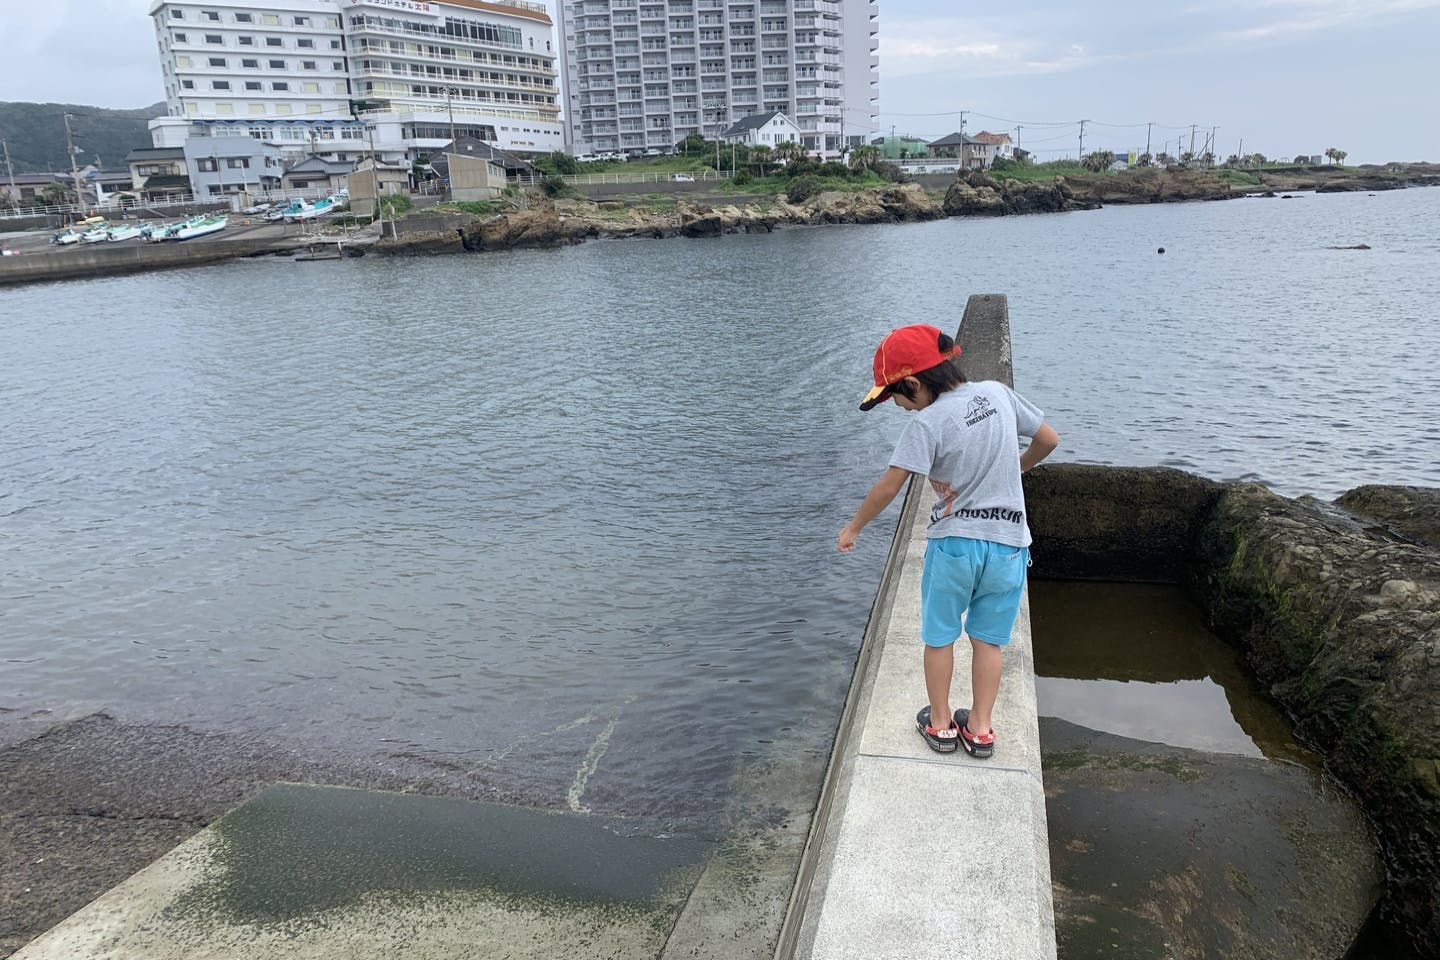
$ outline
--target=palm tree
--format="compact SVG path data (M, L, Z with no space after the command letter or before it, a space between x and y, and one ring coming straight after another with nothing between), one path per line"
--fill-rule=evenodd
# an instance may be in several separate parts
M847 159L850 170L859 171L871 169L880 158L880 149L873 145L866 144L852 147Z
M1347 152L1343 150L1335 149L1334 158L1337 165L1343 165L1343 162L1347 155Z
M773 157L777 162L788 163L802 159L807 155L804 148L795 141L787 140L775 145L772 152Z
M1085 169L1094 172L1101 172L1109 168L1115 161L1115 154L1110 151L1096 151L1082 158L1081 164Z
M750 149L748 159L751 164L755 166L757 175L764 176L766 166L774 162L772 147L764 144L754 146Z

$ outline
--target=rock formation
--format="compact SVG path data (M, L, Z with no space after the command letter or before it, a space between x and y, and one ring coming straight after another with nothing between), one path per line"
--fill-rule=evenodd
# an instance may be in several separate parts
M1241 648L1252 668L1294 720L1296 734L1326 759L1327 769L1355 794L1376 827L1390 874L1385 909L1428 955L1440 952L1440 552L1434 545L1440 491L1392 487L1361 487L1342 496L1340 504L1375 521L1366 525L1313 498L1287 499L1255 484L1215 484L1175 471L1059 465L1038 468L1025 477L1037 571L1103 578L1118 545L1160 537L1167 543L1189 543L1184 583L1204 609L1216 635Z

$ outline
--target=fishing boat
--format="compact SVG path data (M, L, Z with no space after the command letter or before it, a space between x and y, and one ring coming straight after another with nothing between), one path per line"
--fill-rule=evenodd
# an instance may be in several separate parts
M154 224L142 228L142 239L147 242L159 242L167 239L172 231L178 228L182 224Z
M168 239L179 241L192 239L214 233L224 229L228 224L228 216L224 215L217 216L193 218L175 230Z
M108 240L110 227L102 221L101 223L92 227L84 232L81 236L81 241L86 244L102 242Z
M111 242L123 241L141 236L143 231L141 226L134 224L122 224L114 227L109 230L107 239Z
M61 245L69 245L77 243L81 241L83 234L73 229L68 229L51 237L50 243Z

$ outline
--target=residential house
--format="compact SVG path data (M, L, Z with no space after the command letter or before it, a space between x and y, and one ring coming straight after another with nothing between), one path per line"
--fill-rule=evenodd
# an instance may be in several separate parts
M284 168L281 180L282 189L286 191L302 191L318 194L332 194L345 187L348 179L355 166L353 162L328 160L318 156L310 156L292 163Z
M960 132L956 132L931 142L927 146L929 156L933 158L946 158L959 160L964 169L979 169L985 166L985 145L972 136Z
M745 117L725 129L720 137L726 142L754 146L774 147L784 142L802 143L802 129L780 110Z
M1014 159L1014 145L1009 135L1005 133L994 133L987 131L982 131L973 138L985 147L984 166L990 166L996 158Z
M67 189L73 193L74 181L70 174L43 172L41 173L16 173L0 179L0 191L15 204L25 203L40 204L45 202L47 188L55 188L49 192L53 195L61 188Z
M462 136L445 145L431 159L430 164L434 177L443 180L449 177L448 157L452 155L465 156L486 160L492 160L504 169L506 176L511 179L532 179L540 176L539 170L527 160L516 154L475 138Z
M359 163L347 182L351 212L360 217L371 217L374 213L374 202L377 192L381 197L409 192L411 167L407 164L387 164L383 162L376 164L372 159L368 158Z
M216 127L210 135L190 136L183 145L187 171L196 197L216 197L240 194L266 193L279 190L284 169L281 150L277 145L246 136L221 134L222 127Z
M130 172L131 187L144 200L157 200L187 196L191 191L183 147L152 148L133 149L125 158Z

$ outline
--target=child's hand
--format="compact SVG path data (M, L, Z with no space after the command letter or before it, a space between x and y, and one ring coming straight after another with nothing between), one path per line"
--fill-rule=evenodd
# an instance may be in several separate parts
M850 552L853 548L859 535L848 525L842 528L837 536L837 549L841 552Z

